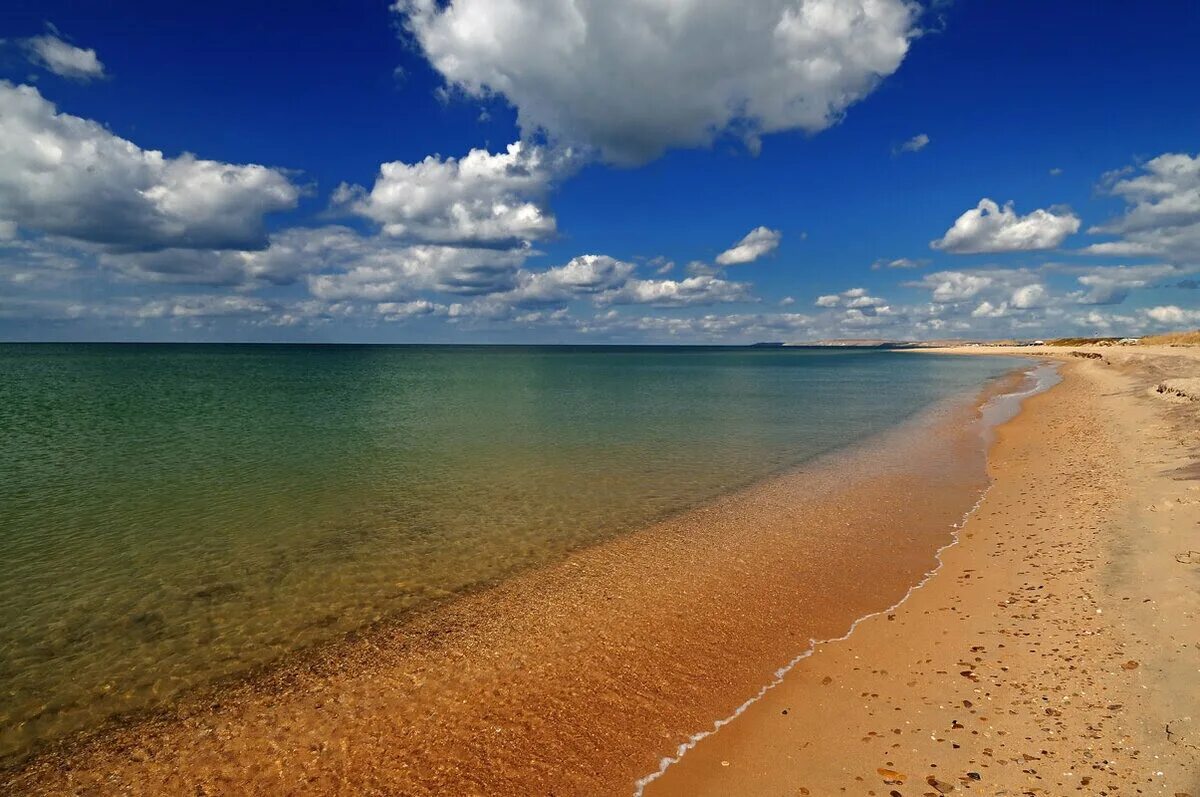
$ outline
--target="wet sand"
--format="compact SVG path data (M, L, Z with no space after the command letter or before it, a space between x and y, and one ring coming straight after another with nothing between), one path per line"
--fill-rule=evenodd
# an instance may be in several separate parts
M1018 352L1067 360L1063 384L1030 400L1018 418L1001 428L989 459L994 486L964 527L959 544L943 553L944 568L893 612L862 622L848 640L822 646L738 719L702 742L645 789L647 795L935 795L969 791L991 795L1200 795L1200 446L1200 402L1159 385L1200 376L1200 350L1107 346L1074 351L1022 349ZM970 348L961 353L1004 353Z
M732 713L817 640L841 636L856 618L896 603L937 564L936 552L953 539L953 530L987 484L975 402L965 399L883 436L621 539L578 552L557 564L443 605L406 622L373 628L303 659L196 696L172 711L127 719L118 726L50 748L0 774L0 794L630 794L636 782L695 732Z

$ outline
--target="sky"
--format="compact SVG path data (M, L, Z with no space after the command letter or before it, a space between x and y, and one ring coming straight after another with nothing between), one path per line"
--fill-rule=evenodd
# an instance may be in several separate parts
M835 339L1040 338L1067 335L1137 335L1200 324L1200 3L845 0L350 0L339 4L76 2L8 0L0 11L0 340L263 341L445 343L741 343Z

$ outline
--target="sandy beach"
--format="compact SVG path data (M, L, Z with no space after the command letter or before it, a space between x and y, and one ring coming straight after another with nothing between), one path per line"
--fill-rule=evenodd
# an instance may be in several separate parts
M954 547L943 553L943 569L893 613L866 620L848 640L823 646L741 717L698 745L645 791L650 795L809 794L934 795L968 790L991 795L1192 795L1200 793L1200 536L1200 484L1196 480L1197 406L1191 397L1157 389L1163 383L1200 374L1196 349L1105 347L1035 352L1066 361L1063 384L1030 400L1018 418L1001 428L989 461L994 484Z
M967 789L986 794L1198 794L1200 603L1200 492L1191 455L1199 429L1186 381L1160 393L1157 385L1200 372L1192 351L1115 349L989 352L1062 358L1063 383L1028 400L1016 419L998 428L987 464L993 484L963 524L987 483L972 403L961 402L819 464L730 495L725 499L438 608L402 625L369 629L311 657L199 696L170 711L127 718L118 726L47 749L0 777L1 791L17 794L624 794L799 794L934 795ZM734 713L739 715L664 768L658 762ZM809 640L840 638L863 615L849 638L810 649ZM1015 390L1018 379L993 384L991 392ZM822 535L796 535L797 527L820 527Z

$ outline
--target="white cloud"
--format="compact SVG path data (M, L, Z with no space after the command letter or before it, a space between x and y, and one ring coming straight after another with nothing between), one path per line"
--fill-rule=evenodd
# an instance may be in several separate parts
M915 269L927 265L930 261L923 259L912 259L903 257L889 260L885 258L881 258L874 261L871 266L871 270L894 269Z
M409 164L397 161L383 164L372 190L342 184L334 193L334 204L364 216L382 225L384 235L423 243L509 246L516 242L547 238L555 233L555 218L543 205L553 183L573 168L574 156L568 151L558 151L517 142L508 146L505 152L493 154L476 148L460 159L429 156L419 163Z
M364 237L346 228L334 227L308 231L303 247L279 252L277 256L283 258L299 257L304 262L316 262L324 266L325 273L307 275L308 290L316 297L328 300L350 300L383 301L408 298L414 291L429 290L459 294L488 294L511 289L516 283L517 271L531 253L528 249L503 250L425 245L398 246L378 237Z
M1159 256L1178 262L1200 260L1200 156L1193 157L1186 154L1167 153L1147 161L1136 176L1128 177L1128 169L1106 176L1106 188L1111 194L1123 198L1128 206L1124 215L1110 223L1090 228L1089 233L1121 236L1119 240L1100 243L1086 247L1083 251L1088 254L1126 256Z
M625 283L635 268L634 264L621 261L605 255L582 255L574 258L564 265L539 272L521 272L517 277L518 284L512 291L497 298L521 305L559 303L568 301L579 296L596 294Z
M995 281L991 275L966 272L945 271L927 275L919 285L931 289L933 301L941 303L951 303L972 299L982 291L992 286Z
M1193 273L1194 269L1182 269L1169 265L1153 265L1094 267L1065 269L1078 273L1078 282L1089 290L1077 299L1082 303L1099 305L1118 304L1124 301L1132 290L1150 287L1161 279Z
M764 226L760 226L752 230L737 243L717 256L716 263L723 266L748 263L774 251L778 246L782 237L780 232Z
M1200 324L1200 310L1184 309L1174 305L1151 307L1144 312L1150 319L1164 325L1187 325Z
M104 77L104 66L98 58L94 49L83 49L70 44L53 32L28 39L23 42L31 61L60 76L84 82Z
M402 16L403 24L447 83L473 97L503 96L517 109L519 125L527 137L544 130L551 138L599 150L605 159L626 164L648 161L669 148L703 146L724 133L742 137L753 149L763 133L797 129L815 133L835 123L846 109L899 67L917 30L918 5L902 0L762 0L749 4L724 0L668 4L659 0L459 0L449 4L433 0L396 0L393 7Z
M964 212L942 238L931 242L931 248L959 254L1043 250L1057 247L1071 234L1077 232L1080 226L1080 219L1068 211L1052 211L1038 209L1025 216L1018 216L1010 201L1002 208L990 199L983 198L975 208Z
M172 159L119 138L92 121L61 113L34 88L0 81L0 222L30 230L128 250L147 250L167 248L255 249L267 245L263 215L295 207L302 191L283 172L258 165L236 165L200 159L188 154Z
M840 311L828 314L839 327L860 330L865 327L877 327L883 324L892 324L895 312L885 299L869 295L865 288L855 287L836 294L819 296L815 302L817 307Z
M415 300L406 302L382 302L375 305L376 313L388 321L393 322L406 320L418 317L444 315L448 313L448 307L426 300Z
M1007 316L1009 307L1008 304L1003 302L998 305L994 305L988 301L983 301L972 311L971 316L975 318L997 318Z
M1014 308L1021 309L1029 309L1041 307L1045 304L1048 298L1048 292L1045 284L1035 283L1017 288L1012 294L1011 303Z
M197 295L146 302L131 313L138 318L146 319L157 318L186 318L247 316L265 314L271 310L271 305L259 298L234 295Z
M923 149L930 143L930 139L927 134L921 133L909 139L901 144L896 150L899 153L904 153L917 152Z
M599 304L647 304L659 306L682 306L751 301L750 284L727 281L711 275L699 275L680 280L654 280L632 279L617 288L605 292L596 297Z

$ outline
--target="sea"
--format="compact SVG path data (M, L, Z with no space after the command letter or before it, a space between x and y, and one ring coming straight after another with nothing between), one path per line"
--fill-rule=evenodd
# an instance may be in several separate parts
M886 431L948 396L970 394L1014 366L1014 360L837 348L82 344L1 344L0 369L0 764L13 762L50 742L168 704L195 689L250 672L381 622L385 624L671 516Z

